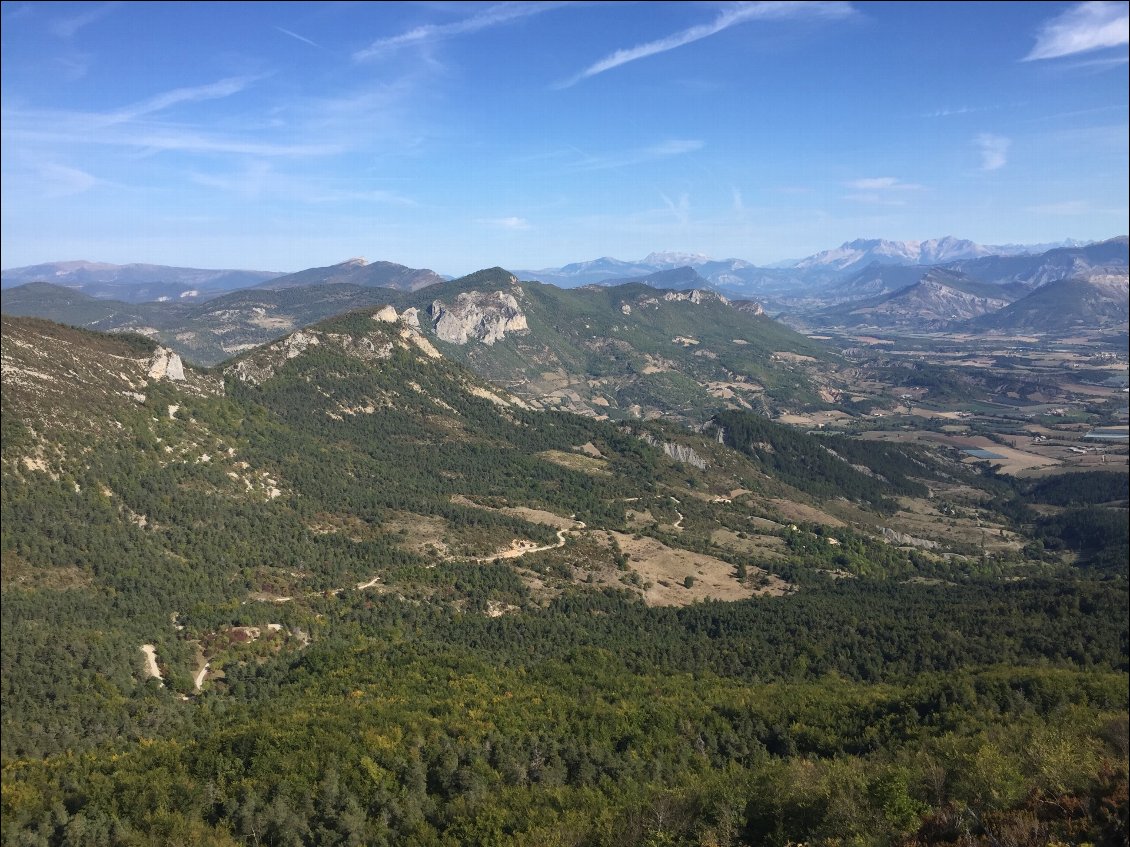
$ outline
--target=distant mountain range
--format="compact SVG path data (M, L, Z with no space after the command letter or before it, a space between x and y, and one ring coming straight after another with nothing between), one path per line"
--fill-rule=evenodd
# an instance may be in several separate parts
M543 282L563 289L638 284L661 290L712 292L730 299L764 303L772 313L811 328L862 327L934 329L1000 312L1002 322L1015 313L1000 311L1043 287L1062 280L1125 279L1128 266L1127 237L1087 244L1055 247L1040 253L1015 252L1006 256L990 250L1028 250L1018 246L988 247L949 237L922 242L857 240L797 262L793 268L761 268L739 259L713 260L697 254L653 253L633 263L607 257L552 269L513 272L516 278ZM293 273L175 268L147 265L103 265L86 262L57 263L3 271L4 311L13 314L38 316L95 329L139 331L173 343L168 333L179 334L181 349L196 361L212 363L284 332L349 309L402 301L401 295L466 284L474 275L453 282L431 270L411 268L387 261L352 260ZM1049 327L1063 324L1057 316L1049 315ZM1033 312L1024 312L1023 325L1031 324ZM1098 315L1103 309L1083 309L1082 314Z
M892 241L884 239L858 239L802 259L759 266L742 259L732 258L717 260L698 254L678 253L652 253L637 261L624 261L610 257L569 264L561 267L513 271L516 275L568 288L582 285L645 279L651 275L681 267L693 268L709 288L733 297L797 297L820 296L823 290L873 266L885 268L911 267L916 268L991 257L1021 257L1038 255L1057 248L1080 248L1087 243L1071 239L1053 244L988 246L950 236L922 241ZM904 285L912 281L910 273L903 273ZM875 291L864 291L854 296L866 296Z
M826 250L796 262L793 268L797 270L823 269L841 273L857 270L873 263L888 265L936 265L991 256L1030 255L1061 247L1081 247L1087 243L1071 239L1053 244L988 246L950 236L922 241L893 241L882 239L858 239L831 250Z
M413 292L322 281L273 290L260 288L230 292L203 303L178 302L134 304L92 298L74 290L46 283L31 283L3 292L3 311L8 315L42 317L87 329L139 333L162 343L194 363L213 365L326 318L359 309L387 305L446 354L537 407L559 408L596 416L677 416L699 419L718 406L767 411L819 402L828 350L761 313L755 304L733 304L709 290L662 290L640 283L570 289L524 281L497 267Z
M817 313L810 318L817 324L850 327L935 329L995 312L1007 306L1025 292L1016 286L999 286L978 282L964 274L941 267L935 267L922 272L921 268L915 269L919 278L903 288L862 300L854 300Z
M1048 283L1022 298L1000 309L968 322L970 328L997 332L1066 333L1075 330L1090 331L1096 328L1127 329L1127 313L1130 312L1130 289L1126 276L1096 275L1089 278L1067 278Z
M45 282L75 290L90 297L134 303L179 301L201 302L234 290L252 288L279 289L316 284L350 284L362 287L377 287L411 291L443 282L446 278L428 269L416 269L386 261L368 263L364 258L355 258L332 266L313 268L289 274L279 272L247 270L213 270L142 264L117 265L82 261L58 262L4 270L0 275L4 290L32 282Z
M858 239L802 259L761 266L739 258L713 259L697 253L653 252L635 262L606 257L545 269L511 269L516 276L564 287L642 280L665 271L691 267L700 278L684 287L704 287L737 298L777 298L782 302L813 297L823 301L826 288L837 288L833 298L864 297L893 289L891 282L858 289L841 283L858 273L879 274L873 268L920 267L988 259L1022 259L1062 248L1075 249L1086 245L1071 239L1055 244L986 246L950 236L924 241L893 241L882 239ZM357 257L328 267L311 268L292 273L251 270L215 270L142 264L118 265L85 261L55 262L0 271L0 282L5 290L29 282L47 282L81 291L88 296L132 303L178 300L200 302L232 290L252 287L273 289L320 284L348 284L412 292L450 279L429 269L417 269L387 261L368 262ZM657 277L656 287L671 287L664 277ZM1027 275L1022 260L1013 275ZM904 273L900 278L906 285L914 279Z
M369 263L363 258L355 258L332 266L313 268L268 280L255 287L269 289L280 289L312 285L349 284L364 287L377 287L405 291L413 291L446 281L446 278L429 269L415 269L387 261Z
M254 286L285 275L280 272L247 270L214 270L142 264L119 265L84 261L63 261L3 270L0 274L0 286L5 289L31 282L46 282L78 290L91 297L120 300L132 303L175 300L199 301L232 290Z
M805 313L804 324L810 327L863 327L935 330L939 329L1014 332L1061 332L1081 328L1091 330L1125 326L1130 320L1127 311L1127 238L1122 237L1082 247L1052 249L1038 256L985 257L926 268L871 265L828 289L828 299L837 303Z

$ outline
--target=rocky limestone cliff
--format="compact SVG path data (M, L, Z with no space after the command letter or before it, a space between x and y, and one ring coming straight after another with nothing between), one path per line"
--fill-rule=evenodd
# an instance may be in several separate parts
M436 336L441 340L460 345L475 340L489 346L504 338L507 333L528 332L527 319L514 295L500 291L487 293L472 291L459 294L453 304L449 306L438 300L434 301L428 310Z
M912 546L924 549L935 549L939 546L936 542L901 533L886 527L882 528L882 537L889 543L900 546Z
M273 344L262 347L250 356L241 360L226 368L224 373L242 381L257 385L272 377L288 360L297 357L311 347L330 345L353 357L366 361L386 360L391 357L394 345L383 335L375 333L358 338L347 334L327 333L304 330L295 333Z
M676 301L688 301L695 305L700 305L706 302L719 302L726 306L731 302L722 295L713 292L696 289L688 291L669 291L664 294L662 299L669 302Z
M756 316L766 314L763 307L759 302L748 300L739 300L734 302L730 305L737 311L751 314Z
M417 331L421 331L421 324L419 318L419 310L414 307L410 307L400 314L400 321L409 327Z
M148 371L148 377L155 380L165 379L182 382L186 379L181 358L177 353L163 347L158 347L155 352Z
M672 442L663 442L649 433L644 433L640 437L643 441L660 450L669 458L677 462L690 465L704 471L707 463L693 448Z

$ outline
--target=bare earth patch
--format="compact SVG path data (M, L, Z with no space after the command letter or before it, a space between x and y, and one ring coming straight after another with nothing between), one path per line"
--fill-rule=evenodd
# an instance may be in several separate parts
M543 458L569 469L592 474L609 475L606 461L585 455L554 450L548 450L537 454Z
M814 523L836 527L846 526L843 521L817 508L785 499L774 498L766 501L779 514L787 521Z
M544 510L521 506L513 506L493 507L480 504L463 495L453 495L450 501L456 504L497 512L520 518L531 523L546 525L559 529L571 529L576 528L577 524L575 520Z
M744 584L736 579L734 565L707 555L668 547L655 539L612 532L621 551L629 558L629 567L652 585L643 591L645 603L654 606L683 606L710 599L726 601L736 601L758 595L781 595L792 591L794 587L775 576L754 567L749 568L749 576ZM688 588L684 583L689 575L694 583ZM765 584L757 589L752 585L760 580Z
M716 529L711 534L710 538L713 543L732 552L764 558L786 558L786 546L783 540L775 536L752 534L742 539L735 531L727 529Z
M385 525L389 532L402 534L403 539L398 545L403 549L421 556L434 555L445 557L449 554L449 548L444 539L448 529L446 521L439 517L418 515L411 513L397 513L394 518Z
M163 684L163 678L159 667L156 660L155 646L151 644L144 644L139 649L145 654L146 660L146 675L156 679Z
M0 568L0 583L6 588L65 590L82 588L92 584L92 576L73 565L54 567L35 567L17 553L9 552L4 554Z
M1021 549L1022 545L1020 538L1000 524L986 522L974 513L966 514L970 510L962 509L960 514L947 514L940 512L932 502L917 498L899 498L901 510L887 520L887 525L897 532L937 542L943 547L958 545L983 545L988 552L998 552Z

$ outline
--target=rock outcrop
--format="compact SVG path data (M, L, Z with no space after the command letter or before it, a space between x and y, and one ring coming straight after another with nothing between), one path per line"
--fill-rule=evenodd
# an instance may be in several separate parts
M882 537L891 544L902 546L912 546L924 549L935 549L939 547L938 543L925 539L915 537L884 527L882 530Z
M507 333L526 332L528 328L526 316L522 311L515 297L510 293L499 291L487 293L472 291L459 294L453 304L449 306L438 300L433 302L428 310L436 336L441 340L463 346L473 339L489 346L504 338ZM522 289L516 289L520 295Z
M371 333L357 337L347 334L319 332L305 330L296 332L276 343L262 347L225 369L224 373L242 381L258 385L270 378L290 359L297 357L310 348L324 345L337 348L347 355L369 362L389 359L392 355L395 344L382 333Z
M155 352L148 371L148 377L155 380L165 379L182 382L186 379L181 358L178 354L163 347L158 347Z
M692 448L678 443L661 441L649 433L645 433L639 437L650 445L660 450L669 458L677 462L690 465L701 470L706 468L706 461Z
M737 311L751 314L756 316L765 314L763 306L758 302L750 300L739 300L731 303L732 307Z
M727 306L730 301L723 295L708 291L704 291L699 289L693 289L689 291L668 291L663 296L663 301L687 301L695 305L700 305L706 302L719 302Z

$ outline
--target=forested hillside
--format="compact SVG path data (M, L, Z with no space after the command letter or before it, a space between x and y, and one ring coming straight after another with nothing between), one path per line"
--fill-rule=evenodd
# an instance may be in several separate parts
M660 422L600 420L533 408L442 354L449 349L403 314L365 310L329 320L209 370L195 370L144 337L99 335L30 319L4 319L2 548L3 844L280 844L869 845L1124 844L1127 837L1127 568L1088 562L1090 539L1050 525L1032 503L1101 510L1105 521L1126 518L1114 482L1096 478L1090 499L1067 481L1022 488L941 454L807 435L735 409L698 432ZM946 516L936 536L889 541L910 503Z

